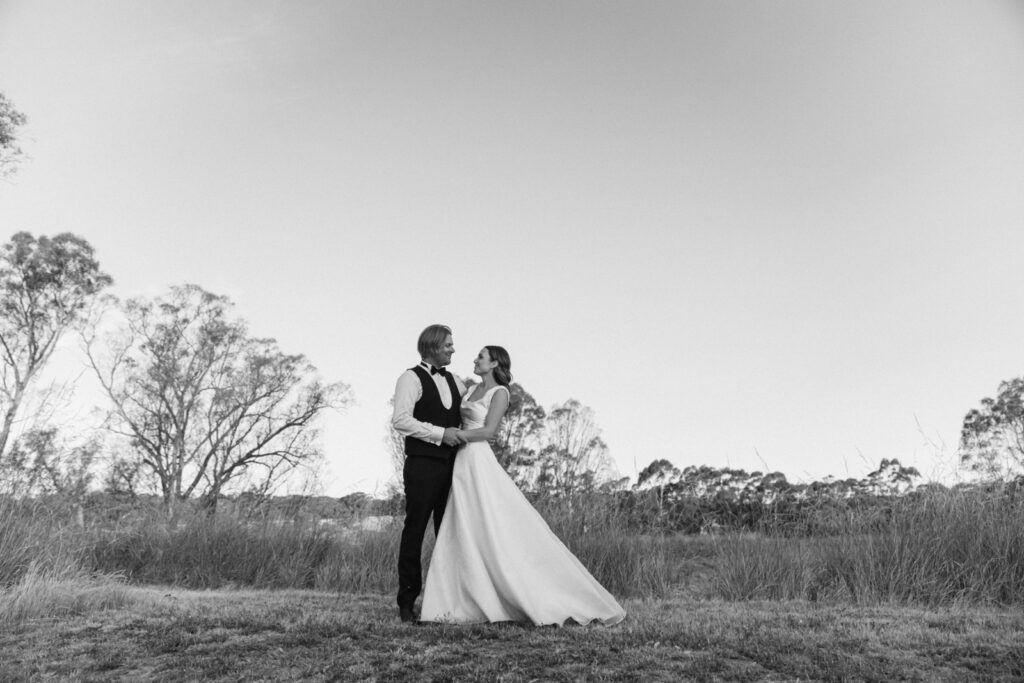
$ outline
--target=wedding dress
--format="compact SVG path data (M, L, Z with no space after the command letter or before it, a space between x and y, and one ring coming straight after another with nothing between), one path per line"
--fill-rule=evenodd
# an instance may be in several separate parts
M625 611L554 534L497 461L487 441L472 441L463 446L456 455L451 489L426 578L420 621L459 623L514 621L542 625L561 624L570 619L582 625L597 620L609 626L624 620ZM470 401L468 392L461 405L463 430L482 428L494 392L508 390L497 385L477 401Z

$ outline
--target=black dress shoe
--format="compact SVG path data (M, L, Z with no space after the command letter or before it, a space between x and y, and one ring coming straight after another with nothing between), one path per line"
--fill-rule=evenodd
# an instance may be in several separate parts
M401 621L404 623L414 623L419 619L415 612L411 607L404 607L404 606L399 609Z

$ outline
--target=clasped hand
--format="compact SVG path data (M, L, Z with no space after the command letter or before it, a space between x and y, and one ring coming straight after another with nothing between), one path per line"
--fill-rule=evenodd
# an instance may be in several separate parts
M450 446L458 446L467 443L465 437L460 434L460 430L454 427L449 427L444 430L444 434L442 440L442 444Z

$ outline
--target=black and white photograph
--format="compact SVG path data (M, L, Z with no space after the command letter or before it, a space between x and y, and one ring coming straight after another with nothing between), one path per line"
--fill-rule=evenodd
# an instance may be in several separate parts
M0 0L0 681L1024 681L1024 0Z

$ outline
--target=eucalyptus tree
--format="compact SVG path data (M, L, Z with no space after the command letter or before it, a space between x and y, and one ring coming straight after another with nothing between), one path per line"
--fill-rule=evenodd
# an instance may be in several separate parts
M266 489L300 466L314 464L322 455L318 440L317 418L327 409L344 407L350 400L349 388L341 383L323 383L305 356L283 353L273 339L253 337L242 319L232 317L232 302L194 285L172 287L167 296L150 299L132 299L118 305L123 321L103 334L99 322L85 335L86 354L97 377L112 403L109 429L128 438L140 466L158 482L168 517L173 520L183 500L198 497L207 510L215 512L218 498L232 488Z
M543 492L567 496L595 489L600 484L615 478L616 474L613 463L592 409L575 399L570 399L547 412L544 426L543 445L538 453L535 469L535 487Z
M980 407L969 411L963 419L960 443L960 458L963 465L969 469L992 478L1007 477L1024 472L1024 376L1001 382L995 398L982 398Z
M536 401L533 396L518 383L513 383L509 386L510 396L508 409L496 435L493 447L497 459L517 484L525 486L531 482L531 472L536 468L538 456L543 445L543 435L547 413Z
M643 490L653 488L662 488L670 484L678 482L683 474L676 466L666 459L655 459L650 464L640 471L634 488L638 490Z
M85 312L101 291L112 283L111 277L101 271L92 247L85 239L69 233L37 238L26 232L18 232L0 248L0 416L0 460L10 454L17 419L32 384L51 357L65 333L83 322Z
M23 153L18 143L18 129L27 123L27 117L16 109L13 103L0 91L0 178L12 173L17 163L22 158Z

